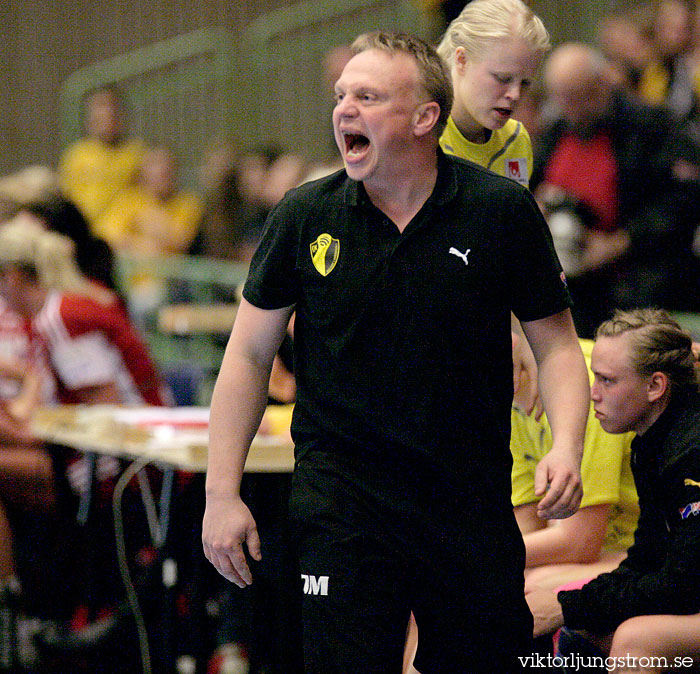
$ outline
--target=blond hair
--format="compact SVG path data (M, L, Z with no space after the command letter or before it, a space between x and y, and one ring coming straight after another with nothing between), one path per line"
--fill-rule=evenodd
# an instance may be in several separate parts
M454 63L454 55L457 48L462 46L469 61L479 61L485 51L496 42L515 37L524 39L533 50L543 56L551 47L549 34L540 18L525 4L520 0L474 0L466 5L458 17L451 22L443 36L437 49L440 55L451 68Z
M445 64L432 46L417 37L403 33L396 33L381 31L376 31L359 35L351 46L351 50L354 55L373 49L385 52L393 56L398 53L404 53L415 59L421 79L421 83L431 100L439 104L440 114L434 128L435 133L439 137L446 126L453 102L453 93L450 75Z
M0 226L0 266L11 265L26 269L35 274L40 285L46 289L81 294L102 301L101 293L96 291L85 277L80 272L75 259L75 244L71 239L63 235L47 230L32 216L21 213Z
M596 338L605 337L614 337L626 333L630 333L630 362L635 372L641 376L646 377L656 372L662 372L668 376L672 390L697 391L700 387L698 376L697 360L692 349L692 338L666 311L658 309L637 309L628 311L616 311L612 318L602 323L596 331Z

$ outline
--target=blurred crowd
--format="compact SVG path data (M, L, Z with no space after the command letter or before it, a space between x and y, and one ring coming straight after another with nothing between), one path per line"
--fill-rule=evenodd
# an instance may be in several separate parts
M577 328L581 337L592 337L592 330L616 308L659 306L678 311L697 311L699 307L698 225L697 210L700 159L699 130L700 63L698 48L699 25L693 5L679 0L626 4L603 15L599 23L597 44L568 44L557 47L545 62L541 80L529 91L517 113L531 133L535 157L531 186L549 222L577 307L573 310Z

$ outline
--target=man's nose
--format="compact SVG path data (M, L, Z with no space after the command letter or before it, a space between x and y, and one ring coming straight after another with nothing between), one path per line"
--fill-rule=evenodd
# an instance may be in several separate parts
M335 112L340 116L346 117L347 116L353 116L357 110L356 103L351 96L346 95L340 100L336 104Z

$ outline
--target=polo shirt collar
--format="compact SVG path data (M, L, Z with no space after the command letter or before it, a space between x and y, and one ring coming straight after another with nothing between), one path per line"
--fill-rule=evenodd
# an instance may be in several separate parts
M455 172L453 160L449 157L438 147L437 151L438 173L436 184L428 201L438 205L445 204L452 200L457 194L457 177ZM347 206L358 206L367 203L368 197L363 185L360 182L347 178L345 188L344 200Z

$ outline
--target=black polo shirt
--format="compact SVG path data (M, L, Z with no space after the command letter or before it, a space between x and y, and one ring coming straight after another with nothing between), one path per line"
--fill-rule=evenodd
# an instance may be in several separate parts
M465 486L473 469L500 492L510 495L509 425L512 385L510 310L524 322L549 316L570 306L570 300L545 222L529 192L516 183L463 160L439 153L437 182L432 195L402 233L369 199L362 184L349 179L344 170L291 191L270 214L243 293L251 304L268 310L296 304L295 363L298 391L292 428L299 458L318 445L349 460L367 461L399 472L441 475Z

